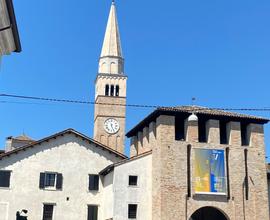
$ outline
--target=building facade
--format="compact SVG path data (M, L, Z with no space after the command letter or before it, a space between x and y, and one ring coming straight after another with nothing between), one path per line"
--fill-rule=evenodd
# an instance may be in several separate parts
M215 110L199 107L177 107L175 108L162 108L158 109L148 116L126 135L131 138L131 155L138 155L146 151L152 150L152 219L158 219L163 220L168 219L213 220L217 219L222 220L269 219L267 183L265 160L264 132L263 125L269 121L262 118L234 113Z
M28 219L91 219L91 215L98 213L97 219L105 219L103 216L105 211L103 203L107 201L103 183L99 177L99 172L107 166L117 162L126 158L125 156L71 129L70 129L40 140L7 152L0 156L0 220L11 220L15 218L17 212L23 210L27 210Z

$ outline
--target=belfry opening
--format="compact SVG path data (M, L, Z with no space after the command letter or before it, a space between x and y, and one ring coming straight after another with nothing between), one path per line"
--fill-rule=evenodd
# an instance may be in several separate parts
M203 207L194 212L190 218L188 219L191 220L229 220L221 211L213 207Z

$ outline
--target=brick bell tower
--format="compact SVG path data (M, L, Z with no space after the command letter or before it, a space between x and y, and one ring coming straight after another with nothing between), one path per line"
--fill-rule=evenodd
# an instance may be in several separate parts
M124 153L126 109L126 89L127 77L124 73L124 59L122 53L120 37L117 19L115 2L113 0L111 7L106 30L101 55L99 61L99 68L95 83L95 103L94 124L94 139L121 153Z

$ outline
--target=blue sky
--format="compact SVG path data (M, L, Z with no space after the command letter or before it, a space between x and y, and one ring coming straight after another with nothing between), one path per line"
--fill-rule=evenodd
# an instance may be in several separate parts
M126 62L125 69L128 76L128 104L141 104L171 106L191 104L191 97L197 97L196 105L212 107L239 108L254 108L269 107L270 52L270 0L254 0L198 1L200 0L187 1L171 0L167 1L153 0L117 0L117 9L123 50ZM94 82L97 71L98 62L110 6L110 0L98 0L62 1L48 0L44 1L30 0L25 1L14 0L17 18L23 50L21 54L14 54L3 59L0 74L0 93L8 93L24 95L93 101L94 97ZM81 105L46 103L1 98L0 101L23 102L28 103L0 103L0 148L4 146L5 138L10 135L17 136L24 132L33 138L38 139L70 127L91 136L93 131L93 105ZM127 131L153 109L127 108ZM244 113L258 115L270 118L270 112L246 112ZM270 126L266 125L266 145L270 146ZM270 155L269 148L266 155Z

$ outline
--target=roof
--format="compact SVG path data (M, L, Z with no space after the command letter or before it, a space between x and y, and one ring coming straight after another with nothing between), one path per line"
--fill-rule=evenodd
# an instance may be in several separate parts
M54 139L60 136L62 136L66 134L73 134L81 138L86 141L95 145L96 147L101 148L108 151L110 153L115 154L115 156L125 159L128 157L116 151L88 137L73 129L68 129L50 136L42 139L38 141L35 141L32 143L5 153L0 155L0 160L5 157L11 156L11 155L19 153L20 151L24 151L30 148L36 147L40 145L40 144L44 142L48 142L49 140Z
M264 118L256 116L249 115L226 111L214 108L210 108L198 106L177 106L175 107L160 107L151 113L132 129L126 134L127 137L131 137L137 134L138 131L140 131L147 125L161 115L178 115L180 114L185 115L188 117L190 114L195 113L199 118L202 117L221 120L222 119L234 121L243 121L251 123L264 124L269 122L269 119Z
M2 2L5 3L5 8L1 8L2 12L3 12L0 16L0 25L1 23L0 32L0 40L2 40L3 44L0 48L4 49L4 55L5 53L16 52L21 52L21 46L18 29L14 10L13 1L13 0L0 0L0 1L4 1Z
M34 140L33 139L29 137L24 134L21 135L17 137L11 139L14 139L12 140L25 141L34 142Z
M139 159L148 155L152 154L152 150L146 152L133 157L125 159L110 165L105 168L98 174L103 175L104 175L104 176L108 174L109 173L114 170L114 168L123 164L125 164L132 161Z
M11 24L12 28L13 35L16 47L15 53L16 52L21 52L22 48L21 50L21 44L18 30L16 18L13 4L13 0L6 0L7 7L9 14Z
M108 20L105 35L102 49L101 56L102 57L121 57L122 59L122 52L121 45L120 36L117 18L116 11L115 2L112 2L112 3Z

